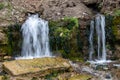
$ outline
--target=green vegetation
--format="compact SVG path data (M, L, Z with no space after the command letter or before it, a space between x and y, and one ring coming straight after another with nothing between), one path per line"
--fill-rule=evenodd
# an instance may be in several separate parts
M118 26L120 23L120 16L116 17L113 19L113 28L112 26L113 32L116 37L116 39L119 34L118 31Z
M113 16L120 16L120 9L116 9L118 10L115 10L113 14L115 15Z
M107 49L111 50L114 55L115 50L116 52L116 46L115 48L116 43L118 45L120 45L120 27L119 29L120 25L120 10L118 9L116 10L111 14L113 15L107 14L106 15L106 45ZM112 60L119 59L116 57L111 57Z
M79 45L80 45L79 40L81 39L77 38L80 36L78 36L80 32L79 33L79 28L78 19L76 18L70 18L72 17L69 18L67 17L61 20L55 21L51 21L49 22L50 30L50 45L52 49L52 50L60 52L64 58L70 58L68 59L79 60L77 59L81 57L81 54L79 48L78 44Z
M56 71L53 71L52 73L45 76L45 79L48 80L53 80L53 78L56 78L60 72Z
M89 80L93 77L92 76L85 74L80 74L82 75L77 75L70 78L69 80Z
M7 55L14 55L14 53L19 53L21 48L21 42L22 44L21 40L22 42L21 38L22 40L20 30L20 25L18 24L15 25L13 25L9 26L7 30L4 30L4 31L7 35L8 41L7 42L8 44L2 48L3 50L3 52L4 50L6 54L7 52Z
M0 10L4 8L4 4L2 3L0 3Z
M106 45L107 49L111 50L113 54L115 50L116 38L116 31L117 29L114 25L114 21L115 17L111 15L110 16L109 14L105 16L106 20L106 29L105 27L106 35Z

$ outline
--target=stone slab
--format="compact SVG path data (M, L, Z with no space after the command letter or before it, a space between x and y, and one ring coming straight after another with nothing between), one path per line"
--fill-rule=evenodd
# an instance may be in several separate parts
M7 73L11 75L16 76L27 74L31 74L40 73L43 75L44 74L48 74L53 71L55 70L59 71L60 70L67 70L71 69L71 65L70 65L68 60L61 58L56 57L52 58L42 58L32 59L20 60L16 60L5 62L3 64L3 70L7 72Z

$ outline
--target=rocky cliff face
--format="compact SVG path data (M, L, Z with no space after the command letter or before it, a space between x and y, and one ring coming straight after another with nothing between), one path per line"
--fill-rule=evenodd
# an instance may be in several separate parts
M112 13L112 11L116 10L114 9L118 9L120 8L119 3L120 5L120 1L119 0L115 1L111 0L103 0L105 1L99 0L24 0L20 1L16 0L0 0L0 14L1 12L0 19L0 26L7 26L11 24L14 24L16 22L20 22L22 23L26 17L27 15L27 13L39 13L43 18L47 19L51 20L49 19L53 19L55 20L63 18L67 16L70 17L74 17L82 19L86 18L84 19L86 19L90 18L93 14L93 10L92 12L91 8L96 6L96 7L100 7L100 11L103 13ZM97 6L96 5L97 3Z
M1 12L0 19L0 26L7 26L11 24L14 24L16 22L23 22L26 17L27 13L39 13L43 18L50 19L54 19L54 20L66 17L66 16L80 18L90 17L92 14L91 10L84 5L80 0L68 0L70 1L66 0L21 0L23 1L13 0L10 1L6 0L1 0L0 7L0 14Z
M2 44L6 45L7 37L6 33L4 33L4 29L6 29L11 25L16 25L16 23L21 25L24 22L28 15L28 13L32 14L36 13L40 14L41 17L45 19L50 21L52 20L56 21L60 19L62 19L66 17L73 17L79 19L79 27L78 31L80 31L80 36L83 46L82 45L84 54L87 51L89 50L86 48L88 44L87 43L87 36L86 38L87 32L86 34L87 25L89 24L89 20L95 15L93 14L99 13L97 12L102 13L113 14L114 10L119 9L120 7L120 1L118 0L115 1L111 0L0 0L0 45ZM11 36L11 33L10 34Z

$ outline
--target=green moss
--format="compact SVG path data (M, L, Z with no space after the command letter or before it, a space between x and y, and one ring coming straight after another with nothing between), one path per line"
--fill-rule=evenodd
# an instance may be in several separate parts
M10 2L9 1L6 7L10 10L12 10L13 7L12 6Z
M54 35L57 36L58 36L62 38L70 38L70 30L67 29L62 27L59 27L55 30Z
M66 24L67 28L71 30L72 28L77 27L79 26L78 19L73 17L67 18L69 17L65 17L63 21L64 21L68 24L67 25Z
M77 75L70 78L69 80L89 80L93 77L92 76L85 74L80 74L82 75Z
M117 26L112 26L113 33L116 37L118 35L118 31Z
M11 47L7 45L4 45L0 47L0 52L6 54L8 53L12 53L12 48ZM10 55L11 54L9 54L9 55Z
M115 10L113 14L115 15L113 16L120 16L120 9L116 9L118 10Z
M22 40L20 30L20 25L16 24L17 25L12 25L8 26L8 29L4 30L4 32L6 35L8 39L7 40L7 44L2 46L1 45L2 52L7 54L8 55L14 55L14 53L19 53L20 53L21 45L21 41L22 43L21 38ZM16 54L16 55L17 55L18 54Z
M67 17L61 20L55 21L51 21L49 22L50 32L50 45L53 51L63 51L61 52L63 57L65 58L74 59L71 57L75 57L77 61L78 56L80 59L81 54L77 52L81 51L79 49L78 43L80 40L80 39L78 40L78 34L80 33L78 27L79 29L79 25L78 20L79 19L71 17Z
M4 4L2 3L0 3L0 10L4 8Z
M119 35L120 35L119 31L120 23L120 16L118 16L114 18L113 21L113 27L112 25L113 34L115 35L116 39L119 39Z

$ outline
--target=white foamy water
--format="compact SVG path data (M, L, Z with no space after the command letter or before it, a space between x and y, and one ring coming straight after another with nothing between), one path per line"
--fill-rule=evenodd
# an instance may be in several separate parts
M48 21L42 20L44 19L39 18L38 14L34 14L36 15L32 15L28 17L28 18L23 24L21 28L23 38L23 42L22 47L21 57L17 57L16 59L30 59L35 58L46 57L50 57L51 55L50 49L49 46L49 35L48 37L49 33L49 30Z
M112 61L106 59L106 50L105 43L106 45L105 34L105 19L104 15L98 14L97 14L95 18L96 19L91 21L90 30L90 35L89 40L90 46L89 59L91 63L103 63L105 62L108 63ZM94 62L92 57L94 52L94 47L96 46L93 46L93 42L95 42L93 40L94 30L96 30L97 40L97 58Z
M90 47L89 60L92 60L92 56L94 52L93 40L94 28L94 21L92 19L90 26L90 36L89 37Z

